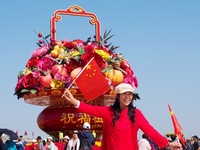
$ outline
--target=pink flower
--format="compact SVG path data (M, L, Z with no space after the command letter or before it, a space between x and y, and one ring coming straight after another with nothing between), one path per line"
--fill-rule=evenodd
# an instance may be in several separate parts
M62 74L58 72L57 72L54 77L54 79L59 80L63 79L62 78Z
M38 64L38 68L45 72L49 71L49 69L50 71L52 67L56 62L48 57L44 57L40 59Z
M62 76L62 79L63 83L68 84L71 82L69 76Z
M50 47L48 44L46 44L42 47L40 47L36 49L36 50L32 52L31 56L34 57L41 57L45 55L48 51Z
M33 73L33 75L35 78L39 78L41 75L39 70L35 70Z
M127 83L130 84L135 90L138 86L138 81L136 77L137 76L131 76L129 75L125 77L123 81L123 83Z
M64 83L66 84L70 82L70 77L68 76L63 76L62 74L58 73L56 73L54 77L56 80L60 80Z

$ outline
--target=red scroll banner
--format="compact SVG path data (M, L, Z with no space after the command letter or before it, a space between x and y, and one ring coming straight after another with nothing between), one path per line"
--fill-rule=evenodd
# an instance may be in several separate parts
M95 25L95 29L96 39L98 41L100 41L100 22L98 20L97 16L93 13L87 12L83 9L80 7L76 5L70 7L65 10L57 10L54 14L51 19L50 26L51 39L54 40L56 40L56 22L58 22L62 20L61 14L62 15L67 15L78 16L87 17L91 17L90 22L90 24Z

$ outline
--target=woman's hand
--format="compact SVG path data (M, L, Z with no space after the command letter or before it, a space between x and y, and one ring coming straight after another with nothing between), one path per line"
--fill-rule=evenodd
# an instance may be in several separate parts
M69 102L75 106L77 106L79 101L76 99L74 97L71 92L67 89L63 92L65 93L61 96L65 98L69 101Z

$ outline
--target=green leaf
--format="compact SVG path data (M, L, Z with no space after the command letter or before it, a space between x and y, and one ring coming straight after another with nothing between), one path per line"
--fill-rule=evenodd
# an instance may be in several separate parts
M21 93L25 93L30 91L26 89L22 89L21 92Z
M85 53L85 52L84 48L83 48L79 46L78 49L78 50L81 54L81 55Z
M114 34L108 37L109 38L104 39L104 42L107 41L114 36Z
M112 29L107 32L109 33L105 33L108 31L106 29L104 36L105 34L104 39L107 38L107 37L110 33L112 30Z
M103 39L100 35L100 41L103 41L104 37Z
M112 51L118 48L119 48L119 46L115 46L113 45L110 49L110 51Z
M50 34L44 37L46 39L50 37Z
M98 41L94 41L96 42L95 43L100 44L102 43Z
M30 92L31 94L35 94L37 91L38 90L31 89Z
M78 54L74 59L77 61L81 60L80 59L80 56Z
M108 72L112 71L111 70L111 68L109 66L108 68L104 68L102 71L103 73Z
M20 77L23 73L23 71L19 71L18 76L16 77L20 78Z
M42 47L41 44L40 45L37 41L36 44L40 47Z
M106 38L106 35L107 29L104 33L103 38Z

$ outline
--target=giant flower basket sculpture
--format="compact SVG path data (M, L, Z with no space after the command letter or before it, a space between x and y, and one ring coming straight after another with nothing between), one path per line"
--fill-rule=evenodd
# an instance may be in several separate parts
M27 61L25 69L19 73L15 90L15 94L18 98L24 98L25 103L42 106L47 106L39 115L37 121L39 127L47 133L58 138L58 132L61 131L67 134L71 134L74 129L82 129L82 124L86 121L90 122L92 130L96 131L97 135L100 135L102 128L102 119L82 113L78 113L62 96L64 89L69 87L80 70L80 69L84 67L91 58L94 58L106 79L108 80L110 87L109 91L91 101L86 100L75 83L70 88L70 90L76 98L92 105L111 105L115 98L114 87L122 82L129 83L135 88L138 86L137 80L131 67L128 62L123 56L122 54L119 54L114 51L117 47L108 43L108 40L113 36L109 36L110 31L105 32L103 36L100 36L100 23L95 14L87 12L80 7L75 5L70 7L65 10L56 10L51 20L50 31L50 35L44 37L42 33L38 33L39 40L38 45L40 47L33 51L29 60ZM95 34L94 39L90 38L86 40L77 39L70 41L64 40L60 41L56 40L56 22L62 20L61 15L68 15L84 17L90 17L90 23L95 26Z

